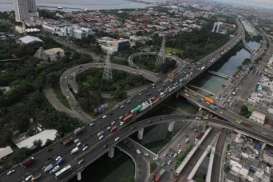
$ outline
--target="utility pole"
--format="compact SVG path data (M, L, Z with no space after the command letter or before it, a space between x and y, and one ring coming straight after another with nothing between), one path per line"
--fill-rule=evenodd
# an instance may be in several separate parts
M163 64L165 63L166 55L165 50L166 42L166 38L164 34L162 37L162 42L161 47L159 52L158 57L156 64L159 65Z
M106 56L104 68L103 77L104 80L112 80L112 72L111 59L110 61L111 56L111 52L109 51L107 51L107 55Z

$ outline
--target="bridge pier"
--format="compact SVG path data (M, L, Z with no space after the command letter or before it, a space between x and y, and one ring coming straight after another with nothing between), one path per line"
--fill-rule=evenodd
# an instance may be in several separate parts
M138 135L137 136L139 140L142 140L143 138L144 132L144 128L142 128L138 130Z
M81 181L82 179L82 172L77 172L77 181Z
M115 151L115 147L114 146L110 146L108 153L108 157L110 158L114 158Z
M169 122L168 128L168 132L173 132L175 123L175 121L174 121L170 123Z

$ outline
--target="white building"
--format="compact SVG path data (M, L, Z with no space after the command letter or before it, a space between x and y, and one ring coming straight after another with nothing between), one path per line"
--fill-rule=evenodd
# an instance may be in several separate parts
M250 117L250 119L258 123L263 125L265 121L265 116L266 118L265 114L262 113L257 111L256 111L252 112L252 113Z
M38 16L37 8L36 4L36 0L14 0L14 2L15 18L16 22L22 22L27 23L25 22L30 22L31 18L34 17Z
M20 38L19 38L18 42L23 45L26 45L35 43L39 42L42 43L43 42L40 38L32 36L25 36Z
M54 62L59 60L63 58L65 54L64 55L64 50L60 48L53 48L45 50L42 47L38 49L35 54L34 57L36 57L43 60L51 62Z
M13 151L11 147L10 146L6 146L8 147L0 148L0 160L5 157L13 153Z
M35 148L34 143L36 141L41 141L41 146L44 146L48 140L53 141L56 139L57 135L57 130L51 129L53 130L45 130L35 135L25 139L17 143L16 144L18 148L26 148L33 149L34 146Z

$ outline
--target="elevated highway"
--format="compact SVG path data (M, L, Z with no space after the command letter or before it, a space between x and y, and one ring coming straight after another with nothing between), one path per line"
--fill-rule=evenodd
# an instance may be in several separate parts
M253 121L247 119L234 112L231 111L222 106L215 103L213 107L208 103L204 100L204 96L196 92L186 89L182 94L183 98L184 96L188 101L197 106L203 109L208 111L213 114L226 121L225 128L232 129L239 132L243 134L264 142L268 144L273 146L273 143L269 140L268 139L273 136L273 130L266 128L265 128L258 124ZM214 126L221 125L225 123L223 123L215 123ZM260 133L260 135L257 135L253 133Z
M196 122L196 116L178 115L164 115L162 116L158 116L137 122L133 123L127 127L122 130L116 132L114 136L109 136L105 138L104 142L99 142L94 141L93 137L86 131L81 135L81 140L84 144L88 144L89 149L74 156L70 155L70 151L73 147L69 146L65 146L59 141L53 144L34 155L37 160L33 168L28 169L24 168L20 165L15 166L16 171L13 175L9 176L2 174L0 180L1 182L12 181L21 181L26 174L34 174L41 171L46 164L50 162L49 156L53 158L59 155L61 150L66 162L73 166L73 170L68 174L60 179L63 181L67 181L81 172L89 165L97 159L106 153L110 150L114 149L118 142L123 140L134 133L144 128L160 124L176 122ZM208 123L208 125L231 129L240 132L245 132L249 133L256 138L259 138L269 144L273 146L273 140L272 133L266 134L261 133L259 128L250 128L235 123L229 122L223 120L211 118L203 120ZM41 181L51 182L56 181L60 181L53 176L42 172L42 176L40 180ZM85 162L81 165L78 165L78 161L84 159ZM115 141L115 137L119 137L121 139L119 141ZM51 150L47 150L50 148Z
M229 51L241 41L243 29L239 24L237 35L230 39L229 42L192 65L186 65L182 71L177 76L174 80L159 80L153 87L152 85L139 94L131 98L126 101L126 106L122 108L118 108L108 113L104 117L100 117L93 122L91 126L86 126L83 134L79 136L75 136L71 133L68 137L78 138L82 144L90 146L87 150L79 152L75 155L71 155L70 152L75 146L72 145L65 147L60 140L40 151L34 155L35 159L34 167L26 169L19 164L13 167L16 171L13 175L7 176L5 172L0 175L0 181L22 181L27 175L41 173L42 175L39 181L67 181L76 175L80 176L80 172L84 170L89 165L108 151L113 151L116 144L137 131L142 131L143 128L157 124L164 123L171 123L170 128L173 128L174 120L164 120L164 118L155 118L155 120L145 120L145 122L133 122L135 121L149 111L187 85L191 81L204 72L219 60L223 55ZM66 160L66 164L71 166L71 172L61 177L61 179L57 179L51 174L44 173L43 168L50 163L54 161L54 158L60 155ZM114 121L116 123L120 123L120 118L125 116L136 106L152 98L157 98L148 108L132 117L129 123L122 125L117 124L117 131L113 133L106 129ZM68 76L67 78L64 73L60 80L61 90L68 99L75 99L71 94L70 88L66 87ZM68 101L72 103L72 109L77 111L79 117L87 123L94 119L80 110L80 106L75 102ZM193 120L195 119L189 116L185 117L178 116L182 119L189 119ZM102 139L98 139L98 134L102 132L104 133ZM78 161L84 158L85 162L79 166ZM271 142L267 135L263 138ZM67 75L71 74L71 69Z

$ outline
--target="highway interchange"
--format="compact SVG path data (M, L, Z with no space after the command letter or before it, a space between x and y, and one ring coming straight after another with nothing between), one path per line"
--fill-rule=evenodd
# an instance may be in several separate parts
M153 119L136 122L129 125L126 124L121 127L119 120L120 116L124 116L133 108L137 105L153 97L159 98L158 102L151 104L153 105L133 118L130 123L134 121L178 91L192 80L208 69L212 65L221 58L221 56L233 48L242 39L241 35L243 31L241 25L239 24L238 34L222 47L207 56L194 65L187 65L184 70L179 72L177 80L160 80L143 91L124 102L125 107L120 107L108 113L105 119L101 117L94 121L90 116L84 114L79 105L75 102L71 102L72 106L71 109L77 113L81 120L87 123L93 122L92 126L87 126L81 136L78 136L82 144L90 146L87 150L79 153L75 155L71 155L70 152L74 146L63 146L62 141L58 141L42 150L33 156L36 158L34 166L28 169L23 168L20 164L14 167L16 170L14 174L8 177L4 172L1 175L0 181L21 181L28 175L33 174L42 173L41 181L59 181L52 175L46 174L42 172L43 167L52 162L59 154L65 159L66 163L71 165L73 169L69 175L63 177L60 181L67 181L77 174L78 171L83 171L85 167L107 152L110 148L115 146L120 141L126 138L140 129L157 124L169 122L173 122L174 118L168 116L160 118L156 117ZM85 69L89 65L80 65L75 68L71 69L63 74L60 81L62 92L71 99L74 100L67 82L68 77L73 76L77 70ZM105 128L111 125L114 120L118 130L114 133L112 133ZM104 132L104 138L99 141L97 137L97 133L103 130ZM183 117L179 116L180 119L195 121L195 119L188 116ZM227 123L220 120L216 120L214 121L219 124L224 125ZM78 166L78 160L84 159L84 163ZM242 129L247 130L246 128L236 126L238 130ZM103 68L102 64L97 67Z

